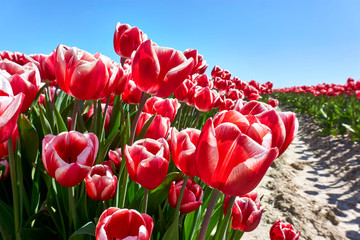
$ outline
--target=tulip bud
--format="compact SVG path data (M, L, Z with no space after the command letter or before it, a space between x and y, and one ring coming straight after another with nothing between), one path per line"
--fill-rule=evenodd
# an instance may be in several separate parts
M120 170L122 159L122 157L121 148L118 148L114 150L110 150L108 154L110 159L114 164L116 169L119 170Z
M234 229L239 230L244 232L248 232L252 231L259 225L262 215L264 207L260 207L260 199L256 192L251 192L240 197L236 197L235 202L232 208L232 222L231 227ZM230 198L230 196L226 196L224 203L224 216L226 212Z
M152 97L147 100L144 106L143 111L143 112L147 113L160 115L160 116L169 118L171 123L174 120L177 113L177 111L180 106L180 105L177 100L178 99L164 99L156 97Z
M199 208L202 203L203 190L202 189L193 179L188 179L186 185L180 207L180 213L185 214L189 213ZM184 180L182 180L176 183L174 181L171 183L168 198L169 203L171 207L176 208L176 207L182 186Z
M93 166L85 178L86 190L89 197L94 200L105 201L110 200L114 195L116 191L117 185L117 177L113 173L110 167L102 164L97 165Z
M160 138L166 138L168 134L168 132L170 128L170 119L166 117L163 117L159 115L156 115L149 127L145 135L145 138L159 139ZM138 123L136 129L136 135L138 135L147 121L151 118L152 114L142 112L139 118Z
M115 52L120 56L126 58L130 58L133 51L137 50L141 43L146 40L147 36L140 30L136 27L131 27L130 25L126 24L120 24L119 21L116 25L115 30L113 41L114 47Z
M300 236L300 232L296 233L296 231L292 225L293 224L288 223L284 223L279 220L271 227L270 232L270 240L298 240Z
M136 141L132 146L125 145L124 149L127 169L129 175L132 180L147 189L152 190L158 187L164 180L167 174L169 163L169 148L168 144L165 139L161 138L157 140L147 138Z
M274 108L279 104L279 101L277 99L269 98L268 103L268 104Z
M125 239L150 240L151 234L154 226L153 219L148 215L144 213L139 213L138 211L131 209L122 209L111 207L104 211L101 215L97 224L95 234L96 240L121 239Z

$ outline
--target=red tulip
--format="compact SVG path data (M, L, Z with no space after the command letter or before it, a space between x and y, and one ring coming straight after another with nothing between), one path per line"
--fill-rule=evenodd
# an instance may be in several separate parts
M185 191L184 192L180 207L180 213L185 214L189 213L199 208L202 203L203 190L202 189L193 179L188 179L186 183ZM176 208L176 207L182 186L184 180L182 180L176 183L174 181L171 183L169 192L168 197L169 204L172 208Z
M0 144L8 140L13 134L15 130L17 125L17 121L24 98L25 97L23 93L19 93L14 98L12 89L7 79L8 74L4 74L0 71Z
M46 170L50 176L56 179L61 186L72 187L80 183L87 175L94 163L97 155L98 147L98 140L95 134L92 133L84 134L74 131L63 132L56 136L52 135L46 135L42 142L42 161Z
M209 110L213 109L214 105L215 102L218 97L217 93L216 93L208 87L203 88L201 87L195 87L196 90L195 91L192 99L195 106L199 111L206 112L211 111Z
M117 187L117 177L113 174L112 169L108 166L100 164L93 166L87 175L85 179L86 191L89 197L94 200L105 201L110 200L114 195L116 191Z
M300 232L297 233L292 224L288 223L284 223L279 220L271 227L270 232L270 240L298 240L300 236Z
M129 80L127 84L125 85L125 89L123 93L122 94L122 99L124 103L131 104L137 104L140 102L141 98L142 91L135 85L134 81L130 80Z
M196 129L192 128L188 128L183 130L179 132L174 128L172 128L171 135L168 140L171 152L172 158L176 167L182 171L185 174L191 177L197 176L197 170L194 166L195 162L195 153L196 147L200 133L200 131Z
M156 115L149 127L145 135L145 138L150 138L154 139L165 138L167 137L170 126L170 119L166 117L162 117L161 115ZM136 128L136 135L138 135L147 121L151 118L152 114L142 112L139 118Z
M186 79L176 90L174 93L176 99L182 102L186 102L190 96L189 95L190 90L195 86L195 83L190 80L191 79Z
M177 100L178 99L164 99L156 97L152 97L147 100L144 106L143 111L143 112L151 114L157 114L163 117L166 117L170 119L171 123L175 118L177 111L180 106L180 105Z
M40 87L40 74L35 64L31 62L28 63L23 66L21 66L13 62L10 62L6 60L0 63L0 69L7 71L11 76L7 78L12 88L14 95L16 95L23 92L25 97L20 111L25 112L30 106L35 98Z
M2 158L7 157L9 152L8 151L8 142L6 141L0 144L0 158ZM16 147L17 139L20 138L17 126L16 127L12 135L12 139L14 154L16 151Z
M274 108L277 106L278 106L279 102L277 99L270 98L268 101L268 104Z
M211 79L210 80L206 74L201 74L203 75L199 75L194 78L194 82L196 82L197 86L204 87L209 87L211 90L213 87L213 81Z
M148 215L144 213L141 214L135 210L131 209L121 209L113 207L110 207L103 212L100 217L96 227L95 235L97 240L121 239L148 240L150 239L151 235L154 225L152 218Z
M114 84L119 76L117 73L119 70L119 66L114 65L112 61L109 58L98 53L94 55L82 50L75 48L71 48L61 45L59 45L56 51L55 74L59 87L65 92L70 95L83 100L91 100L103 98L109 96L114 90Z
M120 170L122 159L122 157L121 148L118 148L114 150L110 150L108 154L110 159L114 164L116 169L119 170Z
M126 24L120 24L119 21L116 25L115 30L113 41L114 49L117 54L122 57L126 58L130 58L133 51L137 50L141 43L146 40L147 36L140 30L136 27L131 27L130 25Z
M244 99L244 92L242 90L238 90L234 88L235 89L229 89L229 91L227 93L227 98L231 99L231 100L235 101L239 99Z
M198 73L199 74L203 74L206 70L208 66L207 64L206 66L206 62L207 61L203 60L203 56L198 54L197 50L192 49L188 49L184 51L184 54L187 59L193 58L194 62L194 65L192 70L190 74L194 74Z
M165 139L161 138L157 140L149 139L147 138L136 141L132 146L125 146L124 151L126 160L126 164L130 178L135 182L147 189L152 190L158 187L164 180L167 174L169 163L169 147Z
M260 207L260 199L257 193L251 192L240 197L236 197L235 202L232 208L232 212L231 217L232 217L231 228L238 230L245 232L250 232L254 230L259 224L263 213L264 207ZM230 196L226 196L224 202L224 216L226 212L230 198Z
M182 52L170 48L155 46L154 47L150 39L142 43L136 52L132 60L132 69L133 79L136 85L143 91L159 97L168 97L176 90L190 73L193 67L193 58L187 59Z
M120 66L118 66L117 76L114 78L118 80L116 80L114 86L114 91L115 95L119 95L123 93L124 92L129 81L131 76L131 70L129 69L124 69Z
M0 159L0 165L4 166L5 170L1 170L1 167L0 170L0 181L5 179L9 176L10 172L10 168L8 163L6 159Z
M211 187L219 190L225 194L233 196L240 196L253 190L259 183L269 167L278 154L278 149L265 147L269 142L269 135L265 127L260 124L258 124L251 129L247 126L244 116L241 120L235 119L231 121L221 121L216 118L207 120L202 130L199 138L195 155L197 172L201 180ZM247 128L256 140L254 140L242 131ZM263 141L263 146L257 143ZM232 114L229 118L236 115Z
M357 90L355 93L356 97L360 99L360 90Z
M38 62L38 66L40 73L42 81L53 81L56 79L55 76L55 66L56 56L56 52L55 50L49 55L38 54L34 55L30 55L31 58Z

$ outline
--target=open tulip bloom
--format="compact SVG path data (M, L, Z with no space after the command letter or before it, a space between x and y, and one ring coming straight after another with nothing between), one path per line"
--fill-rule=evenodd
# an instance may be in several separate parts
M275 98L267 101L272 89L273 83L245 82L234 76L228 71L217 66L212 69L210 77L204 73L207 67L206 61L195 48L182 51L154 44L139 28L117 23L113 39L114 49L121 58L120 64L99 53L93 54L75 47L68 47L61 44L50 55L36 54L30 56L16 52L0 51L0 189L0 239L31 239L35 236L45 236L49 239L76 239L82 235L100 240L110 239L139 240L160 239L169 240L240 239L241 234L255 229L259 223L263 212L258 195L251 192L261 181L272 162L286 150L297 134L298 122L293 112L280 113L275 107L280 103ZM271 231L272 236L299 236L287 225L277 224ZM360 91L360 81L349 80L346 87L357 101L355 90ZM334 85L329 89L315 89L326 94L335 94L339 91ZM262 97L268 104L254 100ZM220 213L224 210L225 217Z

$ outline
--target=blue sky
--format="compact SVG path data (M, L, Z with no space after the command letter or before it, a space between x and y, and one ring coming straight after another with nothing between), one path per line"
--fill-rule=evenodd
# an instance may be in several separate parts
M208 74L214 65L227 69L234 75L245 81L256 80L262 83L270 80L277 87L300 85L310 85L324 82L331 83L344 83L348 77L360 79L360 1L354 0L282 0L226 0L190 1L186 0L122 1L103 0L73 1L25 1L13 0L1 2L0 29L0 50L19 51L27 54L36 53L49 54L59 43L80 48L92 53L99 52L117 61L119 57L114 53L112 41L116 22L127 23L141 29L152 39L161 46L171 47L182 51L189 48L197 49L209 63Z

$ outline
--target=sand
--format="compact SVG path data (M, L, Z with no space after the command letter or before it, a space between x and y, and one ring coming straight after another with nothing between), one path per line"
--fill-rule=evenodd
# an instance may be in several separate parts
M320 128L309 116L297 114L300 124L299 133L287 150L280 158L276 159L255 191L262 195L262 205L266 206L260 225L253 232L245 233L242 239L269 240L269 231L273 223L280 219L292 223L297 230L301 232L300 239L315 240L329 239L336 240L346 239L360 240L360 146L351 142L345 137L322 136L316 133Z

